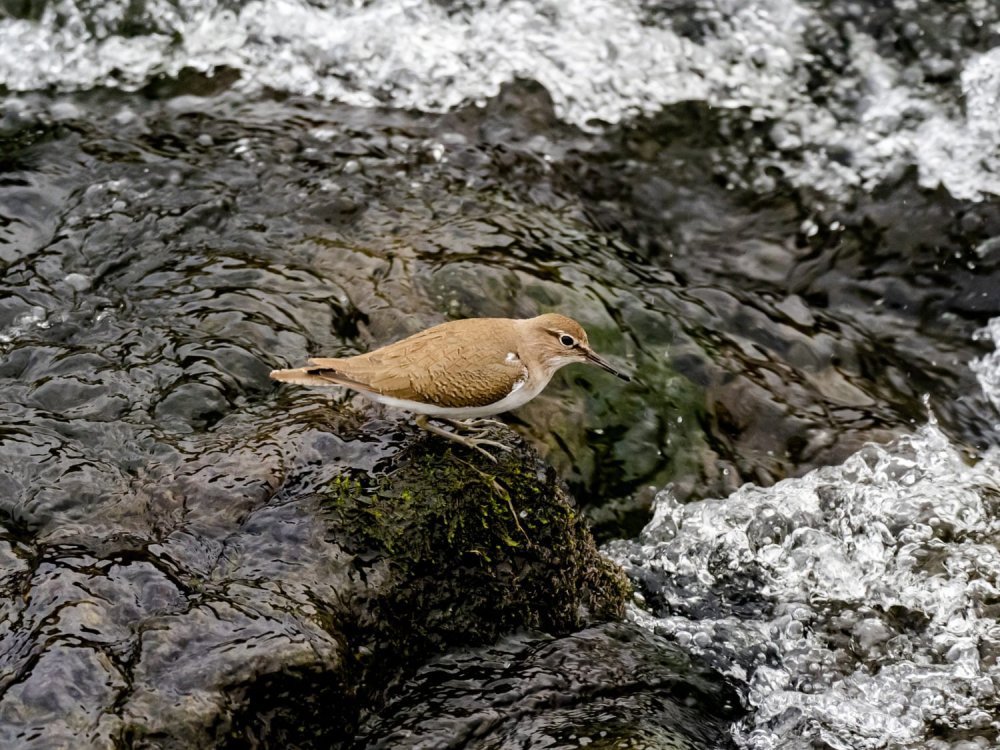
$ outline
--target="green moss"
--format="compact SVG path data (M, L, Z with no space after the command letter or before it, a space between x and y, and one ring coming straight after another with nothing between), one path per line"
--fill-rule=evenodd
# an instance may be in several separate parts
M413 642L405 645L485 642L517 628L532 627L556 633L569 632L589 621L620 618L630 586L621 571L598 553L588 529L575 510L562 484L534 453L508 432L495 436L516 448L499 455L496 464L430 437L414 443L389 472L376 476L358 472L339 476L325 488L328 507L341 534L340 544L360 558L380 564L386 587L377 603L379 620L391 640L403 628Z

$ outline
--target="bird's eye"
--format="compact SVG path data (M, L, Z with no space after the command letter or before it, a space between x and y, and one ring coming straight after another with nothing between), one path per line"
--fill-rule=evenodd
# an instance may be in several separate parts
M564 334L560 336L559 340L561 344L567 347L573 347L576 343L575 339L569 335Z

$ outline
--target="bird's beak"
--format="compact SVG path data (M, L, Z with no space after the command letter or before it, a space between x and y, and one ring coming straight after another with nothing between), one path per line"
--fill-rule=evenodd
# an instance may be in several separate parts
M580 348L588 362L592 363L606 370L621 379L627 382L631 382L631 377L616 369L609 363L590 349L581 346Z

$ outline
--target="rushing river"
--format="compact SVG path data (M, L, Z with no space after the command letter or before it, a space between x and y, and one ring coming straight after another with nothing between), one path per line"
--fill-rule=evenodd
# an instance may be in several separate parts
M366 349L453 317L533 315L555 309L582 321L596 350L638 375L627 387L597 370L569 368L509 421L565 480L610 556L637 587L624 625L561 637L516 633L490 651L446 650L397 691L345 747L575 747L602 742L602 716L635 727L632 746L662 747L655 666L681 652L735 691L741 706L725 706L726 738L704 735L703 747L972 750L1000 746L1000 9L993 0L864 2L769 0L479 2L287 0L0 0L0 736L5 746L158 746L127 729L142 716L216 715L205 672L248 683L264 648L278 664L305 664L331 646L320 626L328 566L317 509L280 489L287 475L328 482L339 465L375 465L393 452L407 428L398 415L269 382L268 370ZM570 696L593 680L610 688L589 710L540 710L519 727L486 728L485 715L501 715L494 686L539 695L553 662L566 666ZM640 672L645 691L616 714L611 687Z

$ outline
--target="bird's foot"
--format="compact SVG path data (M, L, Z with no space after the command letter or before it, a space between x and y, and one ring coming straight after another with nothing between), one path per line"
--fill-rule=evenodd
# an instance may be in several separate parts
M447 430L431 423L426 415L418 415L415 420L418 427L439 436L460 444L485 456L496 464L497 458L483 447L485 446L493 447L510 452L512 448L498 441L481 437L486 433L487 427L472 427L474 434L470 435L464 435ZM469 427L466 423L449 420L444 420L453 425L456 430Z
M440 421L450 424L454 429L462 431L471 431L481 433L490 428L499 428L506 427L505 423L499 420L487 418L471 418L463 420L458 420L440 417L435 417Z
M415 421L418 426L436 435L446 438L478 452L497 464L497 458L482 446L494 447L506 451L512 451L511 447L497 441L481 437L492 426L506 426L497 420L481 419L461 421L446 419L441 420L453 426L456 432L449 431L431 423L426 415L417 415ZM531 541L521 524L509 492L493 476L489 476L467 462L457 459L469 466L488 482L494 494L504 499L509 508L513 522L530 546ZM472 436L459 434L458 430L474 431Z

